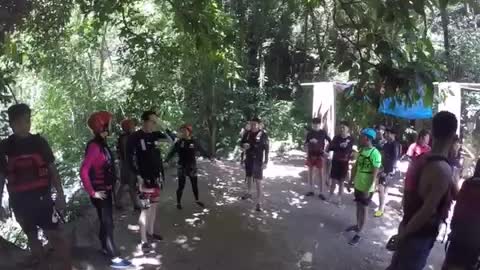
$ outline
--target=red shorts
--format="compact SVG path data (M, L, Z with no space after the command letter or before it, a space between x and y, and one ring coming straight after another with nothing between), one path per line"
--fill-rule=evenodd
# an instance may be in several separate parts
M142 194L144 197L149 199L151 203L157 203L159 201L160 195L160 188L158 187L159 188L154 188L152 192L143 192L143 194Z
M306 166L310 168L317 167L315 168L322 169L323 167L324 158L320 157L316 158L318 157L312 158L313 157L308 157L306 161Z

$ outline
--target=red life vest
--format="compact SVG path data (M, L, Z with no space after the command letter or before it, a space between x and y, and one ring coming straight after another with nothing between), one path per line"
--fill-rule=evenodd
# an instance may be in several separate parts
M7 167L7 177L8 181L7 186L8 191L13 193L20 192L43 190L48 190L50 183L50 176L48 168L48 165L40 154L32 153L34 154L28 154L13 156L8 156Z
M86 151L87 151L90 144L96 143L102 152L105 156L105 163L100 166L100 169L93 167L90 169L89 174L92 186L96 190L110 190L115 182L116 178L115 170L113 162L113 157L112 153L109 148L105 145L99 142L94 139L87 144Z
M406 174L404 193L404 199L403 203L404 213L402 224L406 225L415 214L423 205L423 199L418 192L418 189L423 169L429 162L436 161L444 161L448 163L447 157L427 155L421 155L411 163ZM429 235L438 233L438 226L448 218L448 214L453 198L453 182L448 191L444 196L441 201L436 212L432 217L430 221L426 224L416 233L424 235Z

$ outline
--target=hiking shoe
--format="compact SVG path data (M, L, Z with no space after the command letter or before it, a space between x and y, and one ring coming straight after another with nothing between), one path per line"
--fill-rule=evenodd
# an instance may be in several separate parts
M261 212L262 210L260 204L257 204L256 206L256 210L257 212Z
M357 245L359 243L361 238L360 235L356 234L350 241L349 244L353 246Z
M377 217L378 218L383 216L384 214L384 212L380 210L378 210L374 213L374 217Z
M157 234L148 234L148 237L156 241L163 241L163 237L161 235Z
M153 249L153 247L150 243L146 242L144 243L143 243L141 247L143 251L148 251Z
M307 192L305 195L305 196L310 197L315 195L315 193L313 192Z
M349 227L344 231L347 232L352 232L356 231L355 232L359 230L357 225L353 225Z
M319 194L318 196L321 200L326 201L326 198L323 194Z
M205 204L204 203L200 201L196 201L196 203L199 207L204 208L205 208Z
M243 200L246 200L252 198L252 195L250 194L246 194L240 198Z
M181 204L177 204L176 208L179 210L182 210L183 208Z
M130 261L117 257L111 260L111 264L110 266L115 269L124 269L128 268L132 266L132 263Z

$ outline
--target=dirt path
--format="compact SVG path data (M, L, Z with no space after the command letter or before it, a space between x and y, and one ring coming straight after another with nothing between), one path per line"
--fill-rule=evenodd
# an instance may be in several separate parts
M203 211L194 205L190 185L186 189L184 195L184 209L180 211L175 208L175 174L169 173L169 181L160 204L156 231L164 236L165 240L157 244L155 253L143 254L138 248L138 237L137 215L132 212L127 211L117 216L116 234L117 242L124 255L128 256L139 269L184 270L254 270L258 269L287 270L300 269L331 270L375 270L385 269L392 255L383 248L390 235L395 233L399 218L398 212L393 209L382 219L371 218L366 236L358 246L352 247L346 244L351 236L343 233L344 229L354 222L354 208L351 195L346 195L345 206L341 207L312 198L305 199L302 195L307 190L304 180L303 156L290 156L287 160L275 159L265 172L265 212L255 213L253 201L239 201L244 188L243 173L237 163L224 161L215 163L201 162L200 190L202 198L209 208ZM75 249L76 265L78 270L92 270L109 269L104 260L97 250L98 243L92 243L91 247ZM441 244L437 244L431 257L431 261L426 269L438 269L443 255ZM398 208L399 197L394 200L391 205Z

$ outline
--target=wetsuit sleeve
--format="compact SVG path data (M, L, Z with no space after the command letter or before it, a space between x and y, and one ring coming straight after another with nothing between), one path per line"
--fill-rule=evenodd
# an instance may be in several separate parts
M168 128L165 133L161 132L162 131L157 131L153 133L155 137L155 140L159 141L162 140L172 143L175 139L176 137Z
M80 177L82 181L84 187L86 191L89 195L90 197L94 197L95 191L92 185L90 175L89 173L93 166L93 165L98 158L101 154L101 152L100 148L97 144L93 143L91 143L88 147L84 160L82 163L80 170Z
M245 132L242 136L242 137L240 141L240 146L243 147L243 144L248 143L248 133L250 132Z
M47 141L43 138L39 136L39 144L41 153L47 164L51 164L55 162L55 158L52 150L50 146Z
M269 162L269 140L268 135L264 134L264 162L265 164Z
M334 151L338 150L337 149L338 144L337 139L337 137L334 137L332 141L330 143L327 148L327 152Z
M329 144L330 142L331 144L332 140L326 131L325 132L325 139Z
M196 139L194 142L195 148L196 146L196 151L202 156L206 158L211 158L211 154L210 156L208 153L201 145Z
M173 146L171 148L165 159L165 162L168 163L174 155L178 153L179 147L179 142L177 142L179 141L175 142Z
M129 136L126 146L126 153L127 163L131 171L135 173L137 176L139 173L139 172L135 162L135 155L137 142L137 138L136 134L132 134L134 135Z

